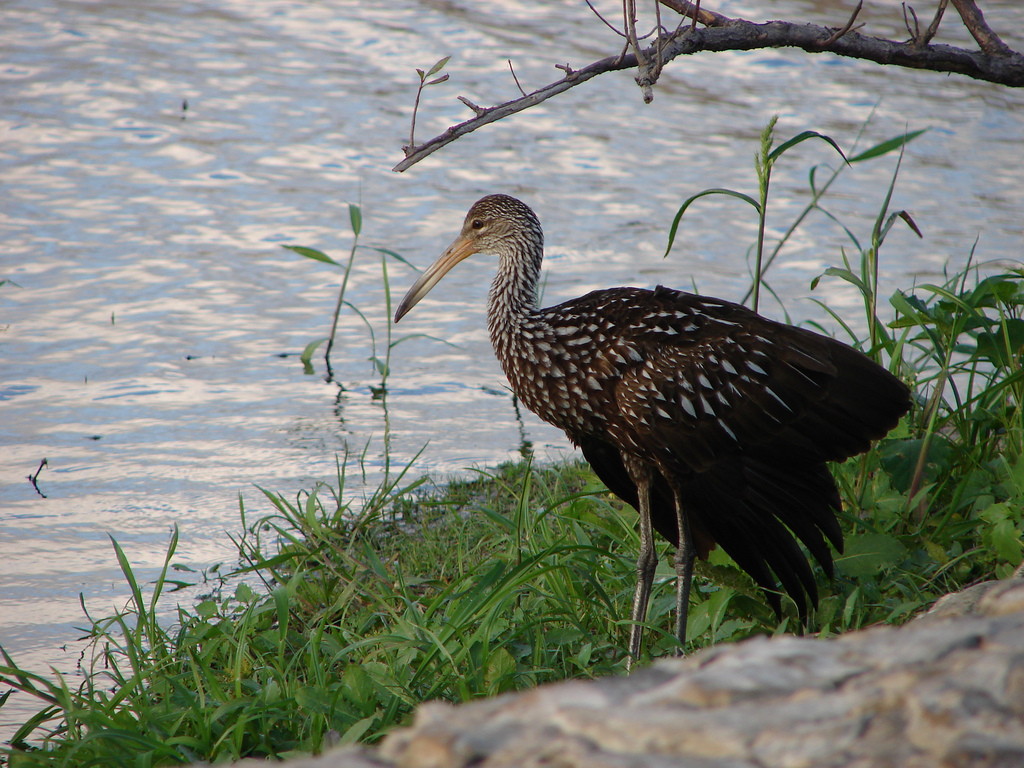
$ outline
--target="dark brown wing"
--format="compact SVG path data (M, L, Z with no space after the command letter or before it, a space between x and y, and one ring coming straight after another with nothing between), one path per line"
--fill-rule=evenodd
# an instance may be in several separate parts
M635 319L620 318L618 342L636 353L642 359L618 368L614 384L616 409L623 416L615 427L624 442L640 444L650 460L672 470L673 477L707 470L713 464L734 455L757 456L774 464L837 461L866 450L872 440L884 436L910 406L907 386L862 354L844 344L812 332L767 320L738 305L660 288L652 292Z

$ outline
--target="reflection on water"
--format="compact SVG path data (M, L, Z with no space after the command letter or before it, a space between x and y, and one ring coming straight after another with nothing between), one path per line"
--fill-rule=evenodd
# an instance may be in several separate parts
M423 267L451 240L468 205L484 193L503 190L527 198L547 226L551 273L545 291L549 303L612 284L697 286L728 299L742 296L754 221L732 201L704 201L681 229L681 244L663 261L666 227L681 199L710 185L752 190L750 159L764 121L777 112L783 137L811 127L849 147L875 104L879 105L862 147L909 129L930 128L907 152L893 207L909 209L927 237L895 229L883 255L883 278L890 289L934 278L946 263L962 264L977 235L979 259L1019 258L1024 194L1015 162L1024 149L1024 95L976 82L782 51L695 57L669 67L650 107L643 107L628 72L600 78L512 120L474 133L400 176L390 172L406 139L417 68L452 53L449 82L426 93L416 133L426 138L467 117L456 94L486 105L516 96L506 58L526 89L555 80L554 62L579 66L618 49L619 42L576 3L288 2L82 3L65 0L14 0L4 5L0 163L4 180L0 230L0 299L0 644L34 669L75 670L79 592L97 614L123 604L126 594L107 535L121 542L143 581L155 574L174 524L182 530L177 561L199 568L232 556L225 531L238 531L237 495L259 509L257 485L287 494L334 475L337 454L367 452L370 484L381 469L385 422L370 356L382 353L385 306L379 254L361 250L346 296L376 330L375 348L363 321L346 312L332 359L338 383L303 374L297 355L309 341L327 334L340 274L281 249L279 243L310 245L342 257L349 245L347 202L363 204L365 244L391 247ZM488 348L483 299L493 266L486 259L461 265L395 332L432 335L457 346L417 337L394 347L388 399L392 460L406 463L428 442L419 469L442 474L536 450L543 459L570 451L563 437L517 407ZM824 317L805 297L810 279L840 259L845 235L823 217L811 218L772 277L795 319ZM894 158L846 171L830 199L832 213L865 235L891 176ZM807 145L776 169L772 214L776 234L805 203L807 167L836 161L826 147ZM833 23L842 2L773 3L772 15ZM1024 8L1010 0L985 7L988 20L1008 34L1024 29ZM897 10L876 4L872 32L900 35ZM33 706L23 701L0 710L0 738ZM857 300L834 285L822 286L823 298L858 315ZM399 295L414 275L393 261L388 276ZM721 11L740 16L741 4L725 2ZM37 480L43 498L28 480L46 458ZM586 23L594 34L574 40Z

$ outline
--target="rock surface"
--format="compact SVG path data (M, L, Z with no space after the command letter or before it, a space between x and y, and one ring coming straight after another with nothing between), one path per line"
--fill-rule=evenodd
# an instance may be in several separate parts
M391 734L377 750L345 748L286 764L292 768L425 768L556 766L560 768L708 768L895 767L1024 766L1024 578L980 585L943 599L926 615L900 628L879 627L828 640L791 637L765 638L709 649L687 658L662 660L628 677L558 684L458 707L433 702L419 708L413 726Z

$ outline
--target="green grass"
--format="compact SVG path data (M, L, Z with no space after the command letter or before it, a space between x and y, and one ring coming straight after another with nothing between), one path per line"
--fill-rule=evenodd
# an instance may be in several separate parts
M437 485L389 467L380 486L353 502L345 473L359 466L340 461L336 478L288 497L265 490L257 516L240 501L239 566L198 604L180 606L170 620L157 614L160 597L180 585L170 577L178 537L171 538L163 571L153 584L140 586L118 544L111 542L132 597L122 612L88 619L92 641L79 678L32 673L4 653L0 685L30 692L43 707L0 753L0 762L15 766L151 766L316 752L335 742L376 742L428 699L460 702L555 681L622 673L638 546L635 512L610 496L584 464L536 467L526 460L479 473L475 479ZM845 503L841 520L847 546L831 581L818 571L821 602L805 631L827 636L878 623L901 623L924 610L939 596L976 582L1008 575L1021 562L1024 521L1024 268L976 270L971 255L940 284L883 294L876 269L889 229L909 216L888 210L890 184L868 236L861 242L846 228L851 248L821 278L844 280L863 294L868 332L860 339L848 319L836 318L855 343L902 375L914 388L916 407L892 434L866 454L833 467ZM718 549L698 565L690 609L688 650L762 634L800 630L794 605L784 601L785 618L779 624L751 579ZM669 544L660 541L661 558L649 615L646 647L652 657L672 651L673 574ZM773 245L764 239L765 194L752 202L762 224L755 254L757 281L770 291L764 275L795 228ZM767 173L791 140L772 153L770 130L762 140L761 183L767 193ZM874 159L902 149L911 133L852 156ZM811 183L810 204L800 215L825 214L821 197L844 166L823 186ZM880 317L886 294L896 319Z
M275 512L246 525L237 547L248 572L266 583L257 589L243 583L228 594L180 610L170 629L155 620L155 604L166 581L166 568L149 596L142 593L120 548L113 544L133 597L122 614L93 621L93 671L79 687L20 671L9 657L0 672L3 682L35 694L50 705L16 737L10 765L101 763L105 765L157 764L319 751L327 738L372 740L404 720L418 702L435 698L462 701L574 676L607 674L621 667L619 605L631 589L633 530L583 493L583 484L594 482L579 471L536 470L520 464L479 482L453 484L445 498L412 498L420 483L403 484L400 475L356 510L338 501L342 475L336 487L321 486L293 501L267 493ZM55 733L31 750L26 741L33 727L50 719L61 722ZM177 541L173 538L166 559L170 565Z

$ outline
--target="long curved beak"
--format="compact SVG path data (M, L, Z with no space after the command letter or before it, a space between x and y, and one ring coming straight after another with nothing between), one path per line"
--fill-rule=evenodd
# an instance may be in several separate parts
M408 291L397 308L394 319L396 323L412 309L441 279L445 274L461 261L477 252L475 241L461 234L444 252L420 277Z

